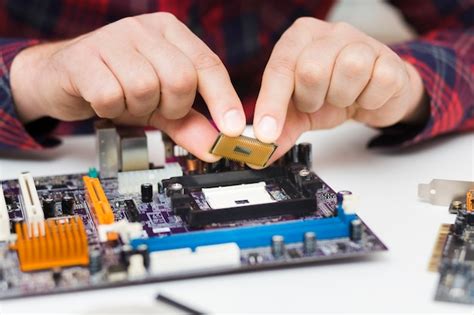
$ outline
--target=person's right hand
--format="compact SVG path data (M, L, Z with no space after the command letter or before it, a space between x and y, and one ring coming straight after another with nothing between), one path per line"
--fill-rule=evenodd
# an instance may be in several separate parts
M204 161L215 161L219 158L207 152L217 136L217 132L205 117L191 108L195 98L196 91L201 94L208 107L213 119L220 131L230 136L239 136L245 127L245 117L241 103L232 85L228 74L220 59L196 36L170 13L154 13L123 19L71 40L43 44L27 48L15 57L11 70L11 84L13 96L20 119L25 123L46 116L68 121L85 119L94 116L112 119L118 123L138 125L150 125L166 132L177 143Z

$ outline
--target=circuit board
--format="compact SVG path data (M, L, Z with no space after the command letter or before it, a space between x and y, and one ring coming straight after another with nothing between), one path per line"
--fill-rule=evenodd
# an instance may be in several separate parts
M192 156L173 156L163 167L137 171L119 172L116 177L103 178L93 170L86 174L76 174L32 178L31 174L21 174L20 178L1 181L9 231L0 233L0 298L12 298L104 288L290 266L365 255L386 250L385 246L362 220L355 213L351 213L351 194L346 191L336 193L301 160L284 158L265 170L253 170L240 163L223 159L213 164L199 164Z
M470 191L466 196L466 201L455 200L451 204L449 208L450 213L457 215L453 224L444 224L440 227L438 239L430 265L430 270L439 272L440 277L435 296L436 300L440 301L470 304L474 304L474 218L473 195L474 191Z

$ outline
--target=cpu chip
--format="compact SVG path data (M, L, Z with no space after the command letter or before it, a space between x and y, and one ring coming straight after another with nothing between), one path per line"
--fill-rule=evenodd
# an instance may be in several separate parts
M234 137L230 137L220 133L214 144L210 151L210 153L233 160L263 167L265 166L275 151L277 147L275 144L270 144L261 142L256 139L244 136Z

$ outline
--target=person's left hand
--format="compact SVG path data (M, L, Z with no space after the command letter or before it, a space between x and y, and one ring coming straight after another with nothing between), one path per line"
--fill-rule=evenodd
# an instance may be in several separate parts
M423 101L424 90L420 75L414 67L403 60L387 46L345 23L329 23L313 18L300 18L285 32L275 46L265 70L254 114L254 129L256 137L263 142L275 142L280 146L270 162L274 161L288 150L302 133L309 130L331 128L351 119L359 121L373 127L385 127L399 122L416 123L426 116L427 107Z

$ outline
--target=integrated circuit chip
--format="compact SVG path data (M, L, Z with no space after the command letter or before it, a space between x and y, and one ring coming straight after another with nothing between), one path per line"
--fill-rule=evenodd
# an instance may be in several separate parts
M236 161L243 162L262 167L266 166L269 160L275 151L277 147L275 144L270 144L261 142L256 139L244 136L234 137L230 137L220 133L214 144L210 151L210 153Z

